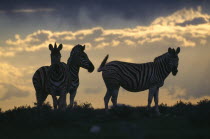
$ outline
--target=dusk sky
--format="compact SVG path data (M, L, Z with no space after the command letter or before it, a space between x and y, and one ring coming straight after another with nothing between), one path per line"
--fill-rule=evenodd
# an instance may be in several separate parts
M159 97L159 103L165 103L169 105L174 105L178 100L189 101L195 103L200 100L206 98L210 99L210 1L206 0L148 0L144 1L140 0L51 0L0 0L0 107L4 110L10 109L16 106L29 105L33 106L36 101L34 88L32 82L32 77L35 71L41 66L50 65L50 52L47 45L56 43L63 43L62 58L62 62L67 62L72 47L78 44L86 45L86 52L96 69L93 73L89 73L84 69L80 69L80 85L75 100L81 102L91 102L94 108L103 108L104 104L103 100L106 90L101 74L96 71L105 55L109 54L108 61L117 60L136 63L140 63L151 62L156 57L166 52L169 47L175 48L180 47L181 51L179 55L179 64L177 76L169 75L160 91ZM120 89L117 103L135 106L143 106L147 105L147 101L148 91L133 93ZM51 96L49 94L47 101L52 102ZM66 101L69 103L69 96Z

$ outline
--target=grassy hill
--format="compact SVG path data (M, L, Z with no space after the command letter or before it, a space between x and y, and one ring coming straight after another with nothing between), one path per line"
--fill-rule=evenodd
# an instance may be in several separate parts
M36 107L24 106L12 109L4 112L0 111L0 139L13 138L26 138L35 139L49 138L53 139L62 138L94 138L98 139L103 138L118 138L122 139L127 138L150 139L154 138L169 139L186 138L194 139L203 138L210 139L210 101L205 99L197 103L197 105L193 105L190 103L184 103L180 101L172 107L168 107L167 105L161 104L160 107L161 116L156 116L153 109L148 112L145 107L132 107L123 105L113 108L107 113L102 109L95 109L88 103L76 105L74 109L67 109L64 113L64 111L53 110L49 104L45 104L41 110Z

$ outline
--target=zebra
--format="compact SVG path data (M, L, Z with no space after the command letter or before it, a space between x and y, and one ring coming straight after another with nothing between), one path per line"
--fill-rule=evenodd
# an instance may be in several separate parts
M49 49L51 52L51 65L49 66L44 66L38 69L34 74L32 79L34 87L36 92L37 106L40 107L43 103L49 94L52 96L54 109L57 109L58 106L61 109L65 109L66 105L66 96L68 89L69 79L68 68L66 64L62 62L60 62L61 57L60 50L61 50L63 46L61 43L57 48L57 46L56 42L53 48L52 44L49 44ZM59 100L58 101L56 96L60 96Z
M69 69L70 77L69 94L70 92L70 108L73 108L74 100L75 97L77 92L77 88L79 87L79 73L80 67L81 67L88 70L89 73L92 73L94 70L94 66L92 62L89 59L87 55L84 51L85 49L85 45L83 46L79 44L75 46L70 53L70 56L68 60L67 61L67 65Z
M85 49L85 45L83 46L79 44L72 48L72 51L70 52L70 56L67 62L67 66L68 70L67 72L69 76L68 89L68 93L70 93L70 107L72 108L74 103L74 99L76 95L77 88L79 87L79 71L80 67L87 69L90 73L94 71L94 66L90 60L89 59L87 55L84 51ZM44 66L42 67L36 71L33 77L34 86L36 90L36 92L40 92L41 93L36 93L37 98L37 102L38 106L41 106L46 99L49 93L47 92L46 83L48 75L49 66ZM37 85L37 84L41 87L36 87ZM61 94L55 94L58 96ZM61 103L63 103L63 104L67 101ZM64 100L65 99L61 100L64 101Z
M149 110L151 106L151 103L154 96L155 108L156 114L160 114L158 107L158 100L159 88L163 86L164 85L164 81L171 72L174 76L176 75L178 71L178 67L179 59L178 55L180 52L180 48L179 46L176 50L169 47L167 52L159 56L154 59L154 62L142 63L142 64L122 62L120 61L112 61L108 63L106 63L109 55L106 56L102 62L98 69L98 73L102 71L102 76L107 89L107 91L104 98L105 109L107 112L108 108L108 104L110 99L110 97L114 107L115 106L117 105L117 99L120 86L121 87L122 87L126 90L132 92L136 92L143 91L149 89L147 110L148 109Z

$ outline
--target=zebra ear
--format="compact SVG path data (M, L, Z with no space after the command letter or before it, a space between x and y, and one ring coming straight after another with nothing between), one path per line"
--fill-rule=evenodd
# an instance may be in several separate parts
M179 46L176 50L176 54L179 54L180 52L180 48Z
M83 52L85 49L85 44L83 47Z
M61 43L58 48L58 50L62 50L63 46Z
M168 51L168 53L172 53L172 50L169 46Z
M51 50L52 52L53 48L52 44L49 44L49 50Z

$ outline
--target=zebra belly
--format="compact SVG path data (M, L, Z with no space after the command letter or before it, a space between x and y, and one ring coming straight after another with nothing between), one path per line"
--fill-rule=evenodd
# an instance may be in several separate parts
M148 87L146 87L142 88L144 87L138 88L130 88L122 86L121 87L130 92L137 92L144 91L148 89L150 88Z

